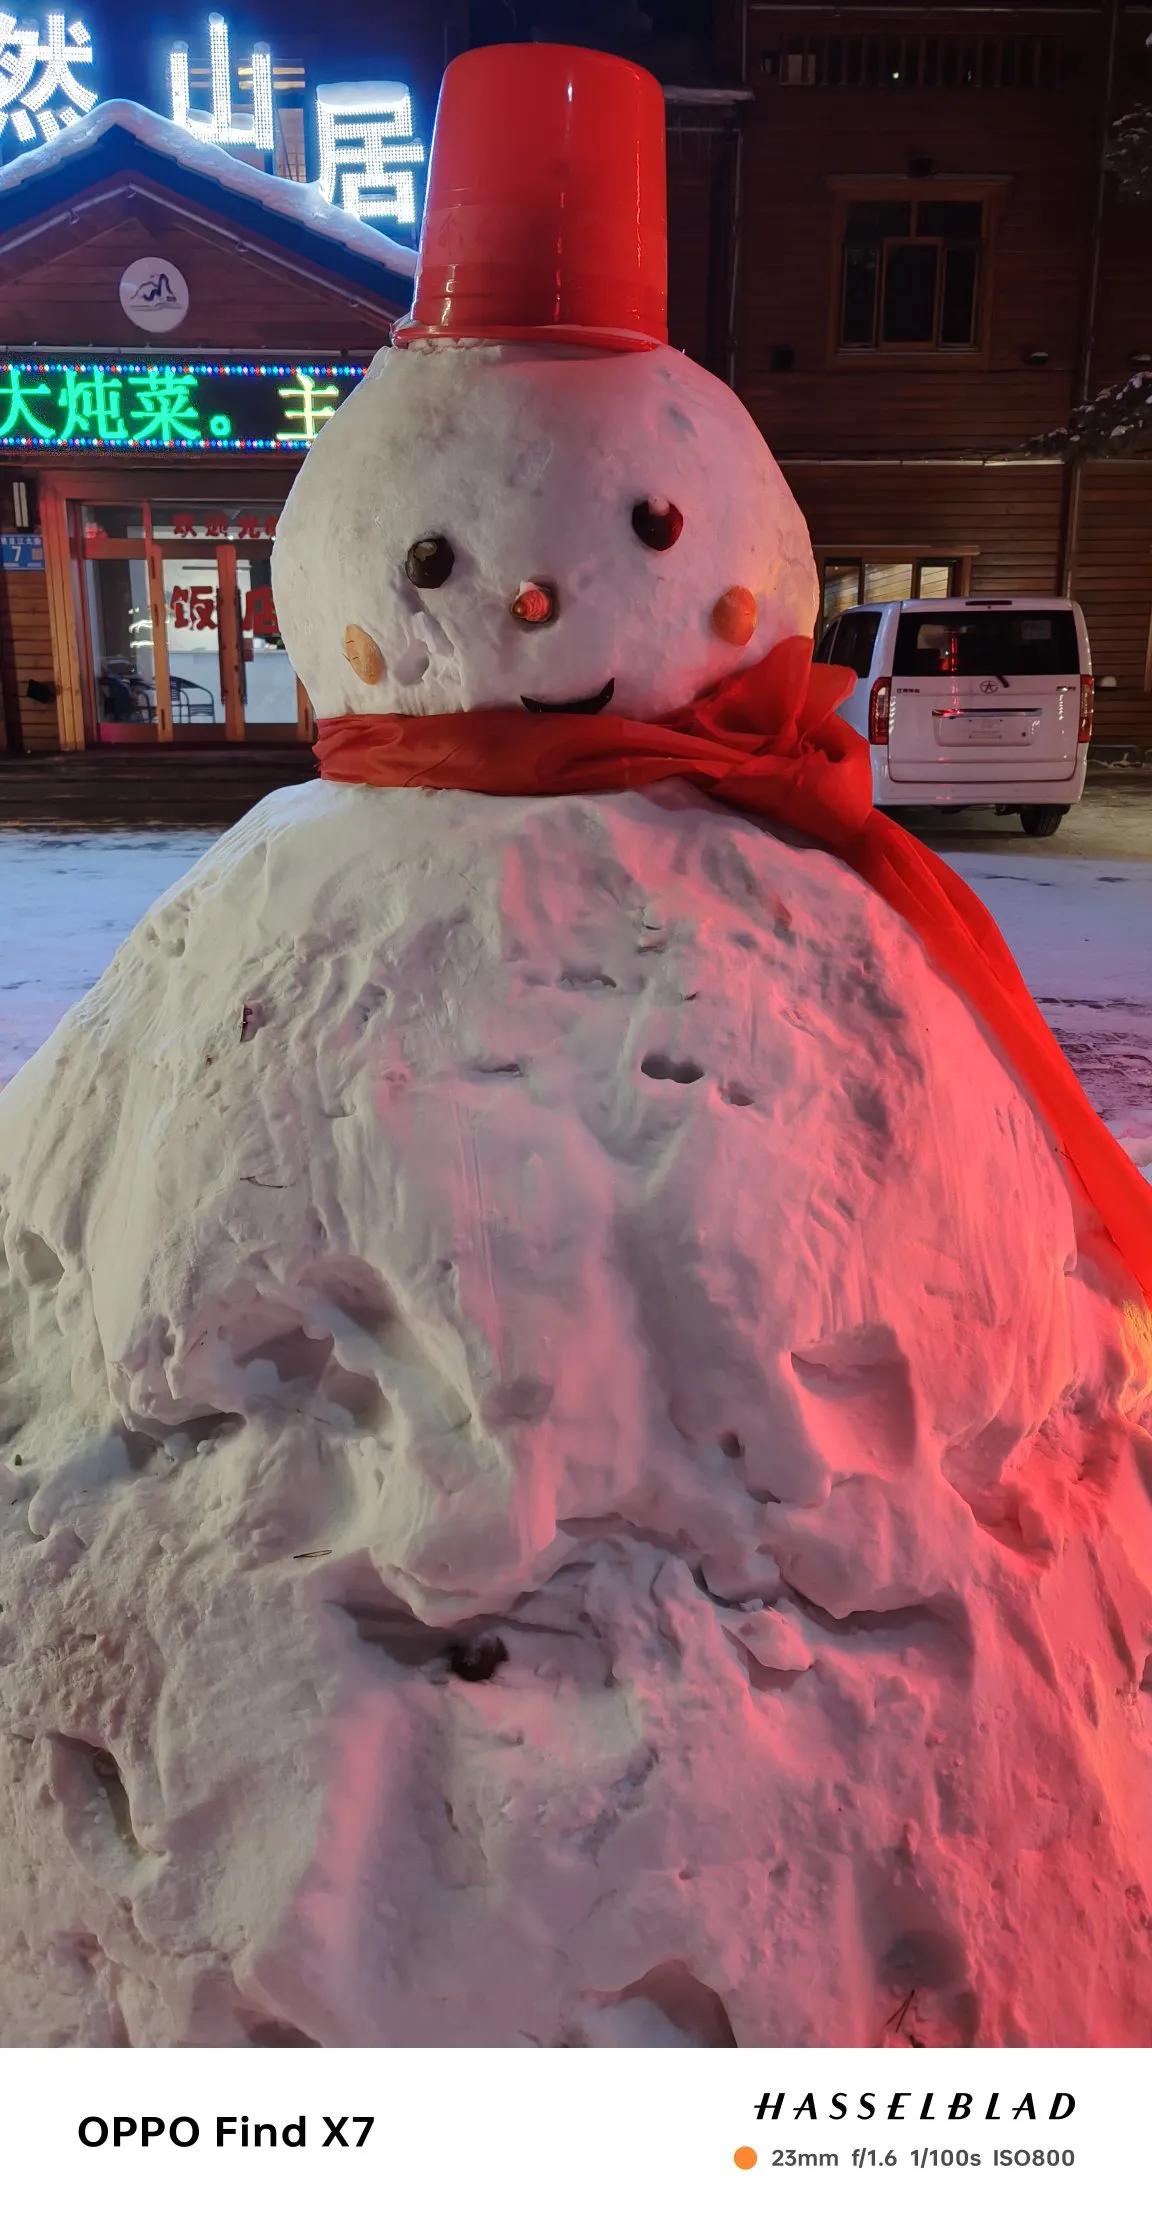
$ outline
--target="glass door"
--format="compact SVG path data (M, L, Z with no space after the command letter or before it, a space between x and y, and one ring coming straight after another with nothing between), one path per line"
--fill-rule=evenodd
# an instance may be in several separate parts
M269 740L307 739L306 708L278 628L271 586L271 554L278 512L251 508L232 511L191 503L88 506L73 511L73 545L81 570L81 597L87 637L90 715L99 741L241 742L247 737Z
M157 540L153 556L159 562L172 733L181 740L198 739L219 742L228 738L227 679L223 656L222 591L218 548L174 546Z
M115 557L83 565L98 735L103 742L156 739L160 736L152 599L147 554L142 543L137 556Z
M249 733L265 739L296 737L300 710L296 678L278 628L271 586L271 544L236 547L236 590L243 720Z
M142 504L108 504L71 510L72 544L79 566L81 613L86 636L91 714L99 741L155 740L166 735L161 725L166 694L157 665L163 661L163 641L156 645L160 603L150 559L146 515Z

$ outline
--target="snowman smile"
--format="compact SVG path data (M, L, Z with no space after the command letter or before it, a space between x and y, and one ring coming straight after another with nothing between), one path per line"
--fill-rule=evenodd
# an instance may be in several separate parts
M545 701L522 695L522 706L530 712L551 713L595 714L607 707L614 695L614 679L610 679L598 692L589 696L559 701Z

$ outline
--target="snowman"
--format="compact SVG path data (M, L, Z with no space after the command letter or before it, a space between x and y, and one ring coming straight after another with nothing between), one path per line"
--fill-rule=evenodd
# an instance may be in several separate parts
M1144 2042L1152 1999L1150 1371L1141 1189L1092 1123L982 910L868 805L866 755L833 713L842 677L809 666L817 595L806 530L777 467L734 395L664 343L662 96L640 69L585 50L537 46L468 54L445 76L414 312L307 458L275 554L279 624L318 714L321 779L261 802L158 905L1 1100L0 1657L4 1664L0 2036L13 2045L1120 2045Z

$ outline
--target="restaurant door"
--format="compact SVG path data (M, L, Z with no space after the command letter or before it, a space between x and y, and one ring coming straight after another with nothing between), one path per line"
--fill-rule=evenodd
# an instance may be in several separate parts
M86 728L97 743L279 741L307 737L307 710L277 628L270 565L280 502L219 503L166 500L118 504L103 500L70 503L70 538L79 577L87 701Z

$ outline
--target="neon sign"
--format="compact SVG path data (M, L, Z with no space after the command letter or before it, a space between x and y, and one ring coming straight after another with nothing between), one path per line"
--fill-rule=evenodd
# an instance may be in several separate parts
M361 219L410 226L417 220L413 169L423 163L426 150L414 137L411 98L405 83L391 82L320 85L316 96L321 169L318 184L323 196Z
M425 163L425 146L415 137L410 90L404 82L385 80L321 85L315 97L320 170L316 183L325 198L359 219L407 229L416 225L418 209L414 172ZM228 23L223 16L214 12L209 19L211 111L191 107L189 49L185 41L172 46L168 62L172 119L204 141L226 147L250 147L272 153L276 144L272 55L266 43L253 45L250 62L252 109L234 110Z
M48 360L0 357L0 448L45 449L299 452L308 446L364 372L351 364L282 364L163 360Z
M40 139L48 141L95 106L99 95L76 74L93 66L92 39L84 23L78 20L68 23L64 13L47 13L43 37L37 23L22 23L0 7L0 145L9 131L19 150Z
M251 55L252 110L238 113L233 110L228 24L220 14L209 16L211 112L192 110L190 103L188 46L184 41L173 46L170 56L170 83L173 120L206 142L228 147L242 146L271 151L274 146L274 126L271 53L267 44L254 44Z
M319 173L313 180L327 200L357 218L402 229L414 228L418 218L416 174L426 161L426 145L416 136L408 84L388 79L321 85L314 96ZM0 159L7 159L39 141L48 141L94 109L100 95L86 77L95 67L92 37L84 22L52 9L42 17L20 20L0 2ZM187 40L173 43L167 57L167 104L172 120L204 143L274 157L277 149L276 74L269 44L257 41L235 69L236 89L244 85L245 106L236 104L229 22L215 10L208 18L208 107L193 106L192 79L195 69Z

